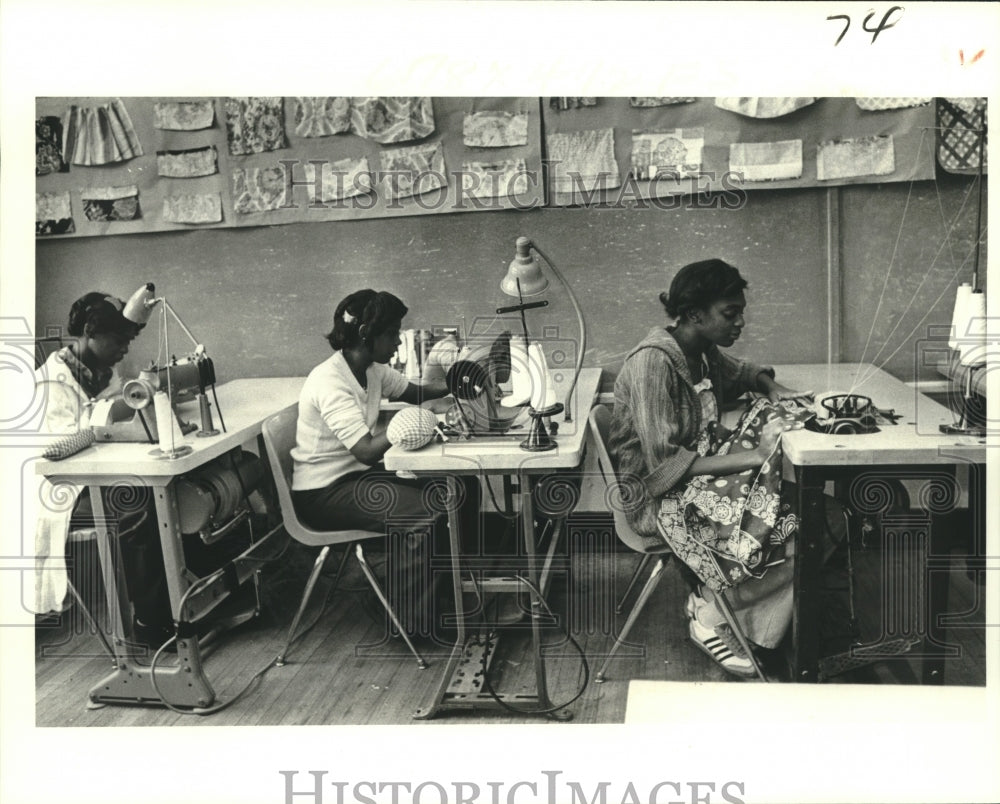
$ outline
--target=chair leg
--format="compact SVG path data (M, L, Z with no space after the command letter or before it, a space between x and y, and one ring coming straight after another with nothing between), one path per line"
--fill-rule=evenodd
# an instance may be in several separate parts
M645 553L632 575L627 587L615 609L615 614L621 614L630 595L639 578L653 557L653 554Z
M275 661L275 665L279 667L284 666L287 654L295 637L296 630L309 601L319 576L328 556L330 549L330 545L326 545L321 550L315 561L309 577L298 609L293 620L284 646Z
M332 585L328 593L328 596L333 594L339 586L339 583L345 570L349 558L353 547L357 543L353 542L348 544L342 555L335 575L332 582Z
M769 681L759 664L724 592L715 592L714 597L720 610L741 646L746 653L758 678L765 682Z
M648 599L658 584L661 573L669 556L660 556L638 597L621 631L604 662L595 677L595 683L603 683L605 679L605 671L609 663L625 640L642 611Z
M404 640L409 649L416 659L420 669L425 669L427 664L415 647L399 620L373 572L367 562L362 546L359 542L355 547L356 556L362 570L392 622Z

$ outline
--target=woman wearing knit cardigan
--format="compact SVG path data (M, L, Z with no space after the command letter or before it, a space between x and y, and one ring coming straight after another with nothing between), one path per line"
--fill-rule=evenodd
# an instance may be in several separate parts
M709 454L705 443L724 441L727 434L717 420L721 406L752 390L774 402L801 395L777 383L771 367L732 357L719 350L734 345L745 325L745 281L734 267L716 258L687 265L674 277L669 292L659 294L667 314L675 323L665 328L656 326L628 355L615 383L615 402L609 446L618 459L620 477L638 479L632 486L635 499L625 512L632 527L652 544L671 543L664 533L661 505L667 496L675 498L698 476L724 477L759 469L773 452L786 429L802 426L777 417L763 426L757 448L725 454ZM749 640L761 647L776 648L791 622L793 565L788 554L784 561L728 590L729 600ZM728 628L710 589L703 587L688 597L689 633L695 644L729 672L750 676L754 669Z

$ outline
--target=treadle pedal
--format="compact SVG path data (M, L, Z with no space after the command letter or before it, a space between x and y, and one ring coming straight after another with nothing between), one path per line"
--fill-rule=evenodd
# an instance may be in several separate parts
M483 693L484 661L485 654L485 670L488 671L495 654L495 649L490 649L490 642L495 640L495 634L491 633L485 637L478 635L471 636L467 639L460 659L454 670L446 692L452 694L465 695Z
M909 652L921 640L901 638L878 643L874 645L855 647L844 652L819 659L818 679L823 680L885 659L903 655Z

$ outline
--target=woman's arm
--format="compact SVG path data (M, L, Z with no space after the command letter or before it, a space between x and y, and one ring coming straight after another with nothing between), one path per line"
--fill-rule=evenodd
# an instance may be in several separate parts
M690 464L682 479L686 480L700 475L721 476L757 469L773 454L783 432L792 429L802 429L802 422L789 422L779 417L771 420L764 426L758 446L752 450L724 455L699 456Z
M810 391L801 392L794 390L780 384L767 372L759 372L756 378L756 390L767 397L772 403L776 403L784 399L791 399L803 397L812 397L814 392Z
M423 385L419 385L412 383L408 383L406 389L397 398L405 403L418 405L425 401L439 398L448 394L449 390L443 381L439 382L430 382Z
M391 445L384 431L377 435L365 434L349 449L352 455L360 462L368 466L374 466L380 462Z

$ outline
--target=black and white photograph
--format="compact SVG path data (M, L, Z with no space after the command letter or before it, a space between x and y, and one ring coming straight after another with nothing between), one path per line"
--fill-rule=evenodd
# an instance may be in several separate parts
M996 365L1000 340L991 287L988 120L996 117L1000 13L994 4L508 2L265 3L40 5L8 0L0 10L0 110L3 542L0 794L5 801L433 802L550 804L997 801L1000 724Z

